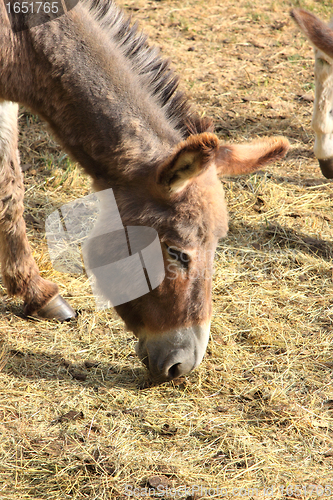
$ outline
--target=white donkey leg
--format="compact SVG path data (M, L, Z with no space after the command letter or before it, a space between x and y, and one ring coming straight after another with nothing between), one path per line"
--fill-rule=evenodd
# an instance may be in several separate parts
M333 178L333 59L314 47L315 57L315 97L312 122L312 127L315 133L315 139L314 152L319 162L320 167L324 176L328 178Z
M37 314L41 316L63 320L73 317L75 313L58 294L58 288L56 284L41 278L38 268L33 258L26 234L26 228L23 216L23 206L24 190L22 173L20 168L17 144L18 137L17 120L18 105L12 102L0 100L0 259L4 283L10 295L15 295L23 298L25 305L25 311L27 315Z
M315 139L314 152L319 162L320 167L324 176L328 178L333 178L333 28L333 22L327 25L312 14L302 9L294 9L291 14L299 26L312 44L314 49L315 59L315 97L312 124L315 134Z

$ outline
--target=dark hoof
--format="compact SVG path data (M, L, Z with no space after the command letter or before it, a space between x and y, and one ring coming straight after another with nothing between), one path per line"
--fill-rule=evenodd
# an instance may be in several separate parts
M333 158L328 158L330 159L318 159L321 170L323 175L328 179L333 179Z
M32 315L42 318L49 319L53 319L57 320L61 322L67 321L76 317L76 312L72 308L61 296L62 295L57 295L49 302L42 308L37 311Z

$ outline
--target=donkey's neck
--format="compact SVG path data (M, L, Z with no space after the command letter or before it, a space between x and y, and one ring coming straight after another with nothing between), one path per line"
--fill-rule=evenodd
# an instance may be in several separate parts
M84 168L92 177L102 178L111 185L123 176L129 179L142 171L153 167L157 161L163 160L177 142L182 139L182 134L167 114L158 97L151 92L144 79L133 71L133 66L114 39L100 25L84 5L78 4L74 10L57 20L15 35L12 62L5 66L6 76L0 76L1 97L24 104L45 119L63 146Z

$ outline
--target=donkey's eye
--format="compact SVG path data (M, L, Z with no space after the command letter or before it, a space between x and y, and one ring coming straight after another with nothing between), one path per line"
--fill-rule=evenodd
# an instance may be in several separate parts
M319 58L317 59L319 63L323 66L326 65L330 65L330 63L326 60L322 58Z
M188 269L190 260L190 257L185 253L175 247L171 246L165 245L168 255L170 258L178 262L183 268Z

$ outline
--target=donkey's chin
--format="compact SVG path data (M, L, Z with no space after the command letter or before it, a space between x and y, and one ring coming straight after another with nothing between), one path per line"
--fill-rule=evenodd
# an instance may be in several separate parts
M323 175L328 179L333 179L333 133L323 133L315 132L315 139L314 152L317 159L318 159L319 165Z
M160 382L168 381L189 373L200 364L203 358L208 344L210 329L210 323L201 325L194 325L189 327L176 329L165 332L161 334L152 333L142 330L138 333L139 340L135 348L137 354L141 361L145 364L153 378Z
M333 179L333 156L332 158L324 159L318 159L319 164L323 175L328 179Z

